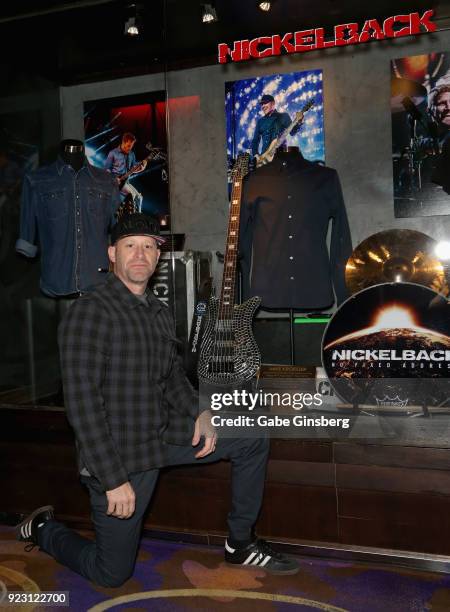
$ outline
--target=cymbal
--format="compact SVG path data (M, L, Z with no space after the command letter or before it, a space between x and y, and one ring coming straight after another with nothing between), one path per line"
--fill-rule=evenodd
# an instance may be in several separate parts
M347 287L352 294L375 285L390 282L407 282L414 283L428 287L446 296L449 294L446 265L435 255L436 240L416 230L402 230L388 230L376 233L363 241L353 252L346 265L345 279Z

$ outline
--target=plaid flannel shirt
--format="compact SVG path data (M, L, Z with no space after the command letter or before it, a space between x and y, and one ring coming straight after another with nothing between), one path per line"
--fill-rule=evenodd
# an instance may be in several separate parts
M190 445L198 409L198 396L186 378L177 354L173 320L168 309L150 291L147 297L148 306L142 302L112 273L106 281L78 299L67 312L61 323L58 333L67 417L75 432L80 470L85 468L100 481L105 490L110 490L127 481L130 473L163 466L165 462L165 443Z

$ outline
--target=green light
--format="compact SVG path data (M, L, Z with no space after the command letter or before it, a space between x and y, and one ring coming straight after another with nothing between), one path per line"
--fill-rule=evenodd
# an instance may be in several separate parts
M330 319L330 318L319 317L315 318L311 317L299 317L294 319L294 323L297 324L309 324L324 323L328 323Z

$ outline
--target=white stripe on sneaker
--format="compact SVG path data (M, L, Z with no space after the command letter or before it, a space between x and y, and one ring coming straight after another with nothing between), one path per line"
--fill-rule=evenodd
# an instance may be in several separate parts
M261 553L259 553L257 557L253 560L252 565L259 565L259 564L263 557L263 554Z
M234 553L236 549L232 548L229 546L227 540L225 543L225 547L226 551L230 553Z
M250 564L252 560L257 554L256 552L252 552L243 563L245 565Z
M262 567L264 567L268 562L271 558L271 556L269 555L267 556L266 556L264 560L260 565Z

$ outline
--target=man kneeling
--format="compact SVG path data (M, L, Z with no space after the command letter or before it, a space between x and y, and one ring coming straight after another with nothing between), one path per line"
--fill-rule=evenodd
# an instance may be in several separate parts
M177 356L173 322L168 309L147 288L147 283L154 272L160 255L161 236L158 222L148 215L134 214L125 217L113 228L109 256L114 268L104 283L78 299L67 312L59 328L59 337L66 412L75 433L82 482L88 488L95 531L95 541L86 539L55 520L52 506L38 508L16 527L18 539L38 546L61 563L102 587L118 587L133 574L140 537L143 517L152 496L160 468L164 466L206 463L228 458L232 463L232 502L228 518L229 536L225 545L225 560L232 565L258 566L277 574L295 574L299 565L294 559L274 551L268 543L253 536L253 530L261 505L269 446L267 439L218 439L207 410L199 414L198 397L188 381Z

